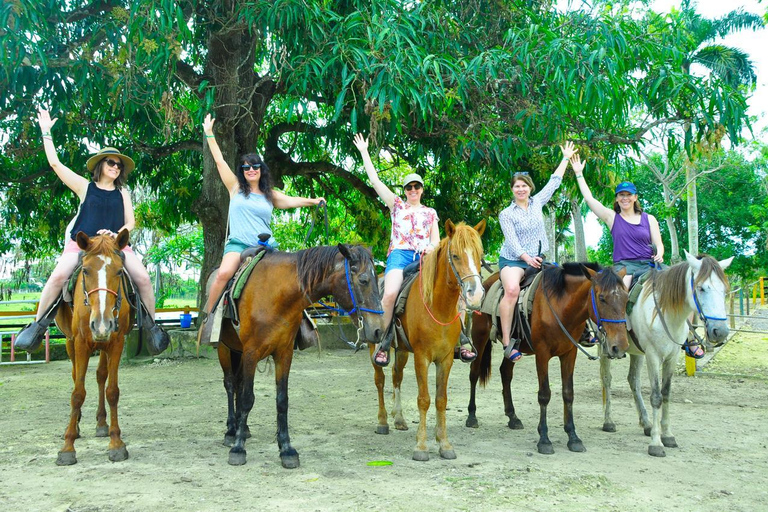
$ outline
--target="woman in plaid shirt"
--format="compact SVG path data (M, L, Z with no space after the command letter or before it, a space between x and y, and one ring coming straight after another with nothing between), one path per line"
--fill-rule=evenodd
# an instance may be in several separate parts
M509 341L513 314L520 292L520 285L525 269L529 267L540 268L543 260L541 254L546 253L548 246L543 217L542 209L560 185L570 158L577 152L572 142L567 142L561 149L563 158L548 182L538 194L530 196L535 189L533 182L527 172L513 174L511 185L514 197L510 205L500 213L499 220L505 239L499 257L500 278L504 289L504 295L500 303L499 309L502 331L502 341L505 357L516 363L522 356L518 349L519 340Z

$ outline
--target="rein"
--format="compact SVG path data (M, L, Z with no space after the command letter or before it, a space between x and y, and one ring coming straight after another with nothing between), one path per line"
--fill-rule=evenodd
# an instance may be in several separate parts
M547 293L545 289L541 288L541 292L544 294L545 300L558 324L562 331L576 348L580 350L589 360L596 360L599 358L597 356L593 356L587 352L584 348L580 346L576 340L572 337L563 324L552 306Z
M315 226L315 217L322 207L323 213L324 224L325 230L325 235L324 237L326 246L328 243L328 234L329 230L328 217L327 205L324 200L316 205L315 213L311 217L311 221L310 226L304 240L304 245L308 247L308 242Z
M602 326L602 323L614 323L618 324L621 323L626 324L627 321L626 318L622 319L612 319L602 318L599 313L596 300L594 287L591 287L590 291L591 293L591 299L593 311L595 315L597 322L597 334L602 337L601 343L605 343L605 338L607 334Z
M375 310L359 306L355 296L350 277L349 266L349 261L345 258L344 261L346 282L349 294L353 305L352 309L348 311L341 308L337 308L326 304L319 300L318 301L324 308L335 311L345 316L350 316L356 312L358 312L358 316L361 317L361 312L366 312L378 315L382 315L384 314L383 310Z

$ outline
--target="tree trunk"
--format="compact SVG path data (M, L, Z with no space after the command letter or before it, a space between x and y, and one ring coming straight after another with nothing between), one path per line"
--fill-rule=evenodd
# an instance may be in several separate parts
M573 221L573 225L575 240L574 248L576 261L585 262L587 261L587 255L585 239L583 219L581 215L581 207L578 200L572 198L570 201L571 205L571 213Z
M670 237L671 246L669 255L671 264L673 265L681 261L681 254L679 244L675 219L671 214L667 214L664 219L667 225ZM664 205L669 209L673 204L673 195L670 188L666 182L662 182Z
M691 161L687 160L685 164L685 173L687 185L687 208L688 246L688 252L692 255L698 255L699 251L698 234L698 216L697 193L695 167Z
M556 215L554 209L550 209L545 215L545 229L549 246L549 254L547 254L549 261L556 262L558 254L556 240L557 240L556 233Z

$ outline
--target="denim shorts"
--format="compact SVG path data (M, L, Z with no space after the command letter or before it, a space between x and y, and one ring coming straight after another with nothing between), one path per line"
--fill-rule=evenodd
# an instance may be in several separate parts
M498 264L499 268L499 272L506 267L515 267L525 269L529 268L528 264L522 260L510 260L503 257L499 256L499 260Z
M644 260L622 260L614 262L613 270L618 273L622 269L626 269L626 275L635 275L640 276L652 268L653 260Z
M420 259L420 255L411 250L393 249L387 258L386 265L385 274L391 270L399 269L401 270L411 263Z

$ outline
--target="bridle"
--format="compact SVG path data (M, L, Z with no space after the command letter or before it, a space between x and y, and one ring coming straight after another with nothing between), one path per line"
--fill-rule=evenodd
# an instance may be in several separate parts
M469 274L463 277L460 276L457 269L454 264L452 258L453 254L451 250L451 242L449 241L447 245L448 257L449 265L456 279L464 305L469 309L468 302L463 285L463 281L470 278L475 277L482 278L478 273ZM442 322L437 319L429 308L426 302L423 291L422 282L422 257L419 260L419 267L418 286L423 304L430 317L439 325L446 326L455 322L460 316L462 312L458 311L456 316L450 321L446 323Z
M91 305L89 301L89 297L93 292L104 291L115 296L116 298L112 313L115 321L117 324L119 317L119 312L121 308L123 296L122 294L123 286L123 277L119 275L119 283L117 291L107 288L98 287L87 291L85 283L85 274L83 274L81 280L84 297L84 305L91 309ZM120 250L118 254L124 263L124 255Z
M626 317L622 319L610 319L601 317L598 309L595 294L594 282L590 289L592 307L596 319L597 333L602 345L606 344L607 334L602 324L605 323L626 324Z
M337 312L345 316L352 316L356 311L358 317L362 322L363 318L362 313L365 312L378 315L382 315L384 314L383 310L377 310L366 308L359 304L354 293L354 289L350 275L349 262L345 257L344 261L346 282L347 286L347 289L352 302L352 309L348 310L331 306L326 304L319 300L318 301L323 307Z

